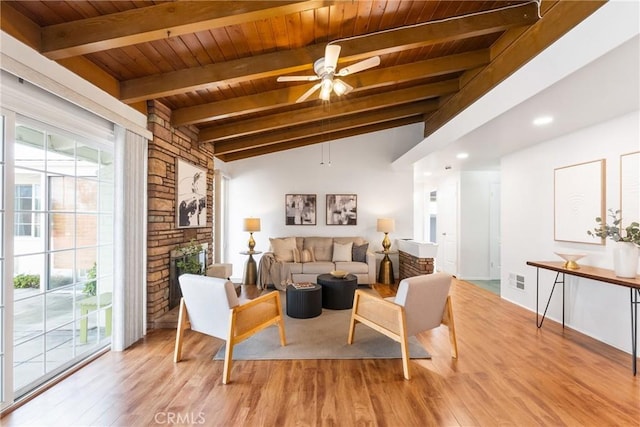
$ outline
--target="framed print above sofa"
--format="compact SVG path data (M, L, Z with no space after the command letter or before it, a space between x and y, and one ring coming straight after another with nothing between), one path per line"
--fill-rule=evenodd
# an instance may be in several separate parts
M326 225L357 225L357 194L326 194Z
M315 194L285 194L285 225L316 225L316 220L317 200Z

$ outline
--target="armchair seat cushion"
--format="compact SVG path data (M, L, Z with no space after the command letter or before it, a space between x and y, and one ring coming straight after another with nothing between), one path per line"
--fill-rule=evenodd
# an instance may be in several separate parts
M334 262L326 262L316 261L318 262L302 263L302 273L309 274L322 274L326 273L335 269Z

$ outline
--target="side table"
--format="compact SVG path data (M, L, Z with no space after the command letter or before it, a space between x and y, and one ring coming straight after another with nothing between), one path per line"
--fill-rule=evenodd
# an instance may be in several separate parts
M380 264L378 277L377 281L382 284L391 285L395 284L395 281L393 269L393 265L391 259L390 260L389 255L397 252L385 251L375 251L379 254L385 254Z
M322 312L322 287L316 284L315 284L310 288L303 288L299 289L292 285L288 285L286 291L286 313L289 317L296 318L311 318L319 316Z
M317 276L317 283L322 286L322 304L323 308L339 310L352 308L355 291L358 287L357 278L354 274L349 274L343 278L339 278L335 277L330 274L322 274Z
M257 281L257 266L256 262L253 257L254 254L261 254L261 251L243 251L239 254L246 255L249 257L245 263L243 285L256 285Z

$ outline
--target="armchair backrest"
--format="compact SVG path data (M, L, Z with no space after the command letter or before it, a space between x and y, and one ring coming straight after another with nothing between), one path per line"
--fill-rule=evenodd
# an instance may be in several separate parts
M230 309L239 305L239 301L232 282L226 279L190 274L179 275L179 282L188 313L191 329L203 333L222 339L227 339L230 317Z
M404 306L407 324L407 336L411 336L423 331L438 327L442 322L443 315L447 298L451 284L452 276L445 273L433 273L435 274L422 275L403 279L399 284L398 290L394 302L397 304Z

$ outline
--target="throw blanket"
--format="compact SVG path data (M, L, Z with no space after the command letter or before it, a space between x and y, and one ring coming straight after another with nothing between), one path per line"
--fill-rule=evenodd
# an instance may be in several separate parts
M277 262L273 253L267 252L262 256L259 265L257 280L257 285L258 289L266 289L269 284L273 283L275 288L282 291L286 290L287 284L292 282L292 276L288 264Z

